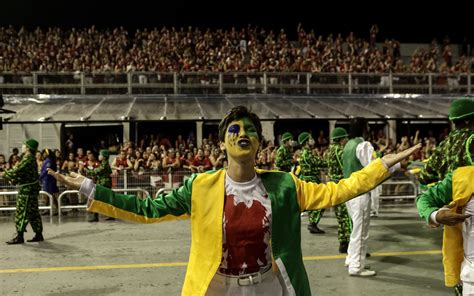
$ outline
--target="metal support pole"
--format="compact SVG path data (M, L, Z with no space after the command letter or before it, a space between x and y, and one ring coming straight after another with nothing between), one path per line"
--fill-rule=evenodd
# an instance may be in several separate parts
M429 73L428 76L428 80L429 90L428 90L430 95L433 94L432 87L432 73Z
M38 94L38 88L37 73L35 72L31 73L33 74L33 94L36 95Z
M83 72L82 71L80 75L81 91L81 95L85 95L86 94L85 81L85 73Z
M350 72L348 75L348 93L351 94L352 94L352 75Z
M178 79L177 74L175 71L173 74L173 84L174 94L178 94Z
M311 73L306 73L306 94L309 95L311 94L310 83L311 77Z
M219 82L219 94L223 94L223 73L219 73L218 84Z

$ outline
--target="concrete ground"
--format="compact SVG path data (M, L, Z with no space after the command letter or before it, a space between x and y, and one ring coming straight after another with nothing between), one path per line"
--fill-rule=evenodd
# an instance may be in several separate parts
M177 221L158 224L140 225L117 221L104 221L102 216L100 223L88 223L85 214L69 214L59 224L55 218L51 224L48 218L43 219L45 242L10 246L3 243L14 235L13 216L0 216L0 295L140 295L179 295L184 278L190 243L190 221ZM413 206L382 209L379 217L371 220L369 251L373 255L369 260L370 267L378 272L377 277L367 278L348 277L343 257L338 253L337 226L333 213L326 212L320 226L327 232L323 235L310 235L306 229L307 217L302 218L302 246L313 295L395 295L399 296L420 295L452 295L452 291L444 287L440 249L442 231L430 229L419 218ZM34 236L29 225L25 240Z

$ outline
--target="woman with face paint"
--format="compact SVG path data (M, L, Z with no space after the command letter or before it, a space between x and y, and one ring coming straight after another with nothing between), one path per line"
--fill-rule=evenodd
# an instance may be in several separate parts
M224 145L228 160L228 168L194 175L186 181L183 186L168 194L163 194L156 199L148 198L142 201L135 196L118 194L81 176L66 177L53 171L49 172L67 186L78 189L89 198L88 210L119 218L142 223L150 223L191 217L192 241L189 262L182 295L311 295L309 282L303 263L301 247L301 212L329 207L344 202L373 188L390 176L388 168L413 153L419 146L414 147L396 155L388 155L338 183L319 184L300 180L290 173L255 169L255 160L263 130L259 118L245 107L240 106L231 109L219 124L219 139Z

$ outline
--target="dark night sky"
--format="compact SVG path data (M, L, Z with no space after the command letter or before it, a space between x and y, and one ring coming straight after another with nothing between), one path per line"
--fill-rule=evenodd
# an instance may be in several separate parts
M379 36L399 39L403 42L428 42L434 37L441 39L447 35L455 42L461 42L464 36L472 37L474 29L474 19L466 2L449 1L443 4L437 4L433 1L426 4L415 4L415 1L405 2L393 0L389 1L378 1L373 4L361 6L361 0L345 3L341 1L314 1L308 2L283 0L285 4L276 4L277 1L269 2L255 1L221 1L215 4L197 0L190 3L172 0L138 1L128 1L123 4L118 1L82 0L43 1L39 0L2 0L0 7L0 25L52 26L87 26L94 24L102 27L123 25L128 28L161 26L166 25L185 26L190 25L202 27L219 27L228 28L232 26L243 27L249 23L275 29L285 28L293 40L297 24L300 20L306 29L314 28L317 34L324 34L340 32L345 35L352 30L359 36L368 38L368 32L372 23L377 23L380 31ZM432 12L426 11L429 6Z

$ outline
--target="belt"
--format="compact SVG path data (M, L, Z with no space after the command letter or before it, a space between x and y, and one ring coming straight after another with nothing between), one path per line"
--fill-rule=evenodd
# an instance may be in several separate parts
M245 286L254 285L262 282L266 279L270 278L273 274L272 269L270 264L269 266L262 268L261 271L253 273L240 275L238 276L224 274L220 273L216 273L215 279L223 283L228 284L239 286Z

